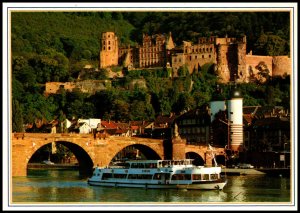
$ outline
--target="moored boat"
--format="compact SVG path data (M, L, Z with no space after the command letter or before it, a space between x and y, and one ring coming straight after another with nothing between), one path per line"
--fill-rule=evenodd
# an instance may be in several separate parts
M88 185L99 186L128 187L156 189L185 189L218 190L222 190L228 181L221 177L221 167L215 166L208 167L206 166L196 166L192 164L193 159L185 159L183 160L134 160L122 162L108 167L95 167L92 177L88 179Z

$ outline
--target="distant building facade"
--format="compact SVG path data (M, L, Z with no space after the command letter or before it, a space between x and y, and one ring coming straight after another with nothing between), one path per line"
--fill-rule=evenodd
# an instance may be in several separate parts
M173 77L178 76L178 70L182 67L186 66L191 73L200 71L204 64L214 64L214 71L219 78L220 83L225 83L236 80L242 82L249 82L254 80L260 78L260 68L262 63L267 70L270 76L285 75L291 74L291 59L287 56L264 56L252 55L251 51L247 55L246 50L247 41L246 36L238 38L220 38L213 36L207 38L203 37L199 38L197 44L187 41L183 41L183 45L176 47L172 38L172 34L156 34L151 36L144 34L142 44L135 47L119 47L118 39L114 32L106 32L102 34L101 40L100 61L99 68L105 68L116 65L127 67L129 69L149 68L160 67L170 67L173 71Z

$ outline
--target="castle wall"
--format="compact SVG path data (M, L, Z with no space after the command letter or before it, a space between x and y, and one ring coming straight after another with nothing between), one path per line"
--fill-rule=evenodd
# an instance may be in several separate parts
M292 72L292 68L291 59L287 56L274 56L273 59L273 63L272 76L282 76L286 74L290 75Z
M67 91L71 91L76 88L80 89L81 92L93 93L94 92L102 90L105 90L106 88L111 86L111 82L107 80L84 80L86 81L74 82L48 82L45 85L45 94L55 94L59 92L59 89L63 89Z
M220 82L225 83L230 81L230 71L228 65L229 63L228 58L229 46L224 44L219 44L217 47L217 62L216 71L219 78L220 76Z
M247 82L251 81L252 78L257 78L257 77L259 70L255 68L259 63L264 62L269 70L271 72L269 73L272 77L273 58L272 56L268 56L250 55L246 55L246 72Z
M76 87L75 83L71 82L61 83L63 82L46 82L45 87L45 94L53 94L57 93L60 88L65 89L63 90L71 91Z

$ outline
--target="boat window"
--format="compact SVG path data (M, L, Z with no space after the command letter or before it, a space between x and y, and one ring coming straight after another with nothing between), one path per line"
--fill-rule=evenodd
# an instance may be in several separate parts
M145 168L157 168L157 164L153 163L147 163L146 165L145 163Z
M132 163L131 166L131 168L138 168L138 164L136 163Z
M193 180L201 180L201 174L193 174L192 178L193 176Z
M203 176L203 180L209 180L209 174L204 174Z
M112 178L112 173L104 173L102 176L102 180L109 179L107 178Z
M138 166L138 168L145 168L144 164L143 163L139 163Z
M128 179L152 179L152 175L150 174L129 174L128 177Z
M172 176L172 180L190 180L191 179L191 175L189 174L175 174L173 175Z
M159 173L155 173L153 177L153 180L160 180L161 178L161 174Z
M211 179L214 180L218 179L218 174L211 174Z
M114 178L126 179L127 174L114 174L113 177Z

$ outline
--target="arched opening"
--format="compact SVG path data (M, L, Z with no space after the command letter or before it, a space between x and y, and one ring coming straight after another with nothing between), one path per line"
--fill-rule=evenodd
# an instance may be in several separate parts
M35 166L39 167L38 163L39 164L47 165L49 169L50 168L67 168L78 169L81 176L85 176L91 174L93 170L93 161L85 150L81 147L76 144L70 142L62 141L58 141L60 142L50 143L46 144L38 149L31 157L28 163L27 168L27 174L29 169Z
M147 146L139 144L134 144L136 145L131 145L124 148L115 155L112 159L110 163L119 162L117 161L136 160L157 160L161 159L160 157L154 150Z
M218 165L224 165L225 167L226 163L225 155L217 155L216 157L216 161Z
M186 155L186 159L194 159L193 162L194 165L199 166L203 166L205 162L204 161L202 157L198 154L194 152L187 152Z

